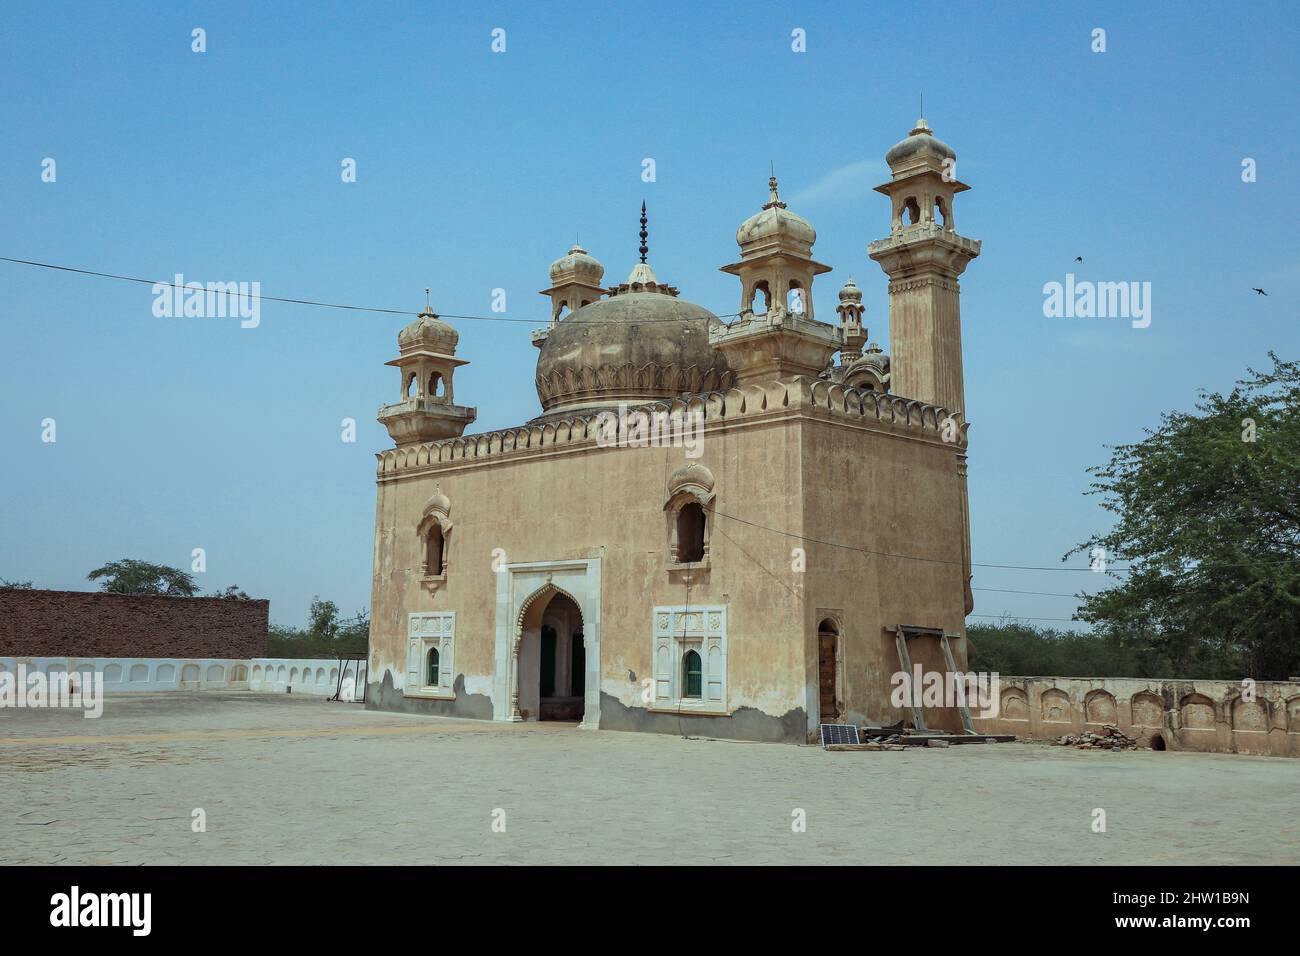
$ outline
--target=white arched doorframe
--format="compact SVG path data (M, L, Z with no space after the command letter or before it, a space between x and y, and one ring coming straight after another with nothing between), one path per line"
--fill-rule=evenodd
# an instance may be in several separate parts
M543 609L555 594L563 593L575 602L582 616L585 654L584 713L581 727L591 729L600 725L600 558L573 561L537 562L504 565L497 573L495 663L493 715L496 720L518 721L523 719L519 706L519 654L524 635L525 620L541 601Z

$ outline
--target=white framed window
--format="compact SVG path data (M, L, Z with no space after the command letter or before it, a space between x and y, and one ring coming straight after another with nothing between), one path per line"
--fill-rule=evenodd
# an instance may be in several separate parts
M651 709L688 713L727 714L727 609L725 605L713 606L657 606L653 610L654 697Z
M404 695L454 700L455 611L437 612L413 612L408 615L408 651Z

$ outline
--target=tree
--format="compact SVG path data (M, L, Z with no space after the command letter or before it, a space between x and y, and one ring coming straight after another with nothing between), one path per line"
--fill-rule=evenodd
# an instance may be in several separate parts
M1259 679L1283 679L1300 672L1300 363L1283 361L1271 352L1272 369L1261 373L1252 369L1228 394L1202 393L1194 412L1170 412L1138 443L1114 446L1109 464L1089 470L1096 478L1089 493L1104 496L1103 507L1119 517L1109 533L1095 535L1071 551L1129 563L1127 573L1107 572L1121 584L1084 599L1077 618L1150 643L1167 654L1174 667L1224 670Z
M333 641L337 635L339 628L338 616L340 611L334 601L323 600L316 596L310 605L309 614L310 621L308 631L309 635L316 641L321 642Z
M124 559L108 563L88 573L88 580L104 579L100 586L102 591L121 594L143 594L192 597L197 593L198 589L191 575L179 569L134 559Z
M267 655L271 657L300 658L328 658L344 653L363 653L368 649L369 613L363 609L349 618L342 618L335 602L314 597L309 608L309 623L306 629L273 625L269 627Z
M6 579L0 579L0 590L24 590L33 589L33 582L29 581L13 581Z
M241 589L233 585L228 587L223 591L214 592L211 596L218 598L227 599L250 600L250 596Z

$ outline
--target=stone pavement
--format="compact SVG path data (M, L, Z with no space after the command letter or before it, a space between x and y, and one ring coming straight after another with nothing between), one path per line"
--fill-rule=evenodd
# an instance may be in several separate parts
M447 864L1100 864L1300 863L1300 760L1229 755L1083 751L1020 743L887 752L827 753L817 748L579 730L568 724L515 725L378 714L347 704L240 692L110 696L101 719L48 710L0 710L0 863L155 864ZM1106 833L1092 832L1094 807L1106 811ZM190 829L194 809L206 811L206 833Z

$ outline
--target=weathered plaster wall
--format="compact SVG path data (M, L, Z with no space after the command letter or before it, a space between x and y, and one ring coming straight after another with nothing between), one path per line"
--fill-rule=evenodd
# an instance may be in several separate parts
M719 425L705 433L702 456L687 460L683 448L551 448L517 457L443 462L416 476L379 482L370 663L373 706L432 713L458 711L445 703L400 697L405 680L406 618L413 611L456 610L456 671L470 695L493 696L497 572L493 570L494 550L508 564L599 558L602 565L599 692L622 707L609 707L612 723L663 730L642 701L642 680L652 674L652 607L659 605L728 605L728 698L732 709L746 706L766 717L783 737L786 715L805 706L802 643L782 638L801 633L800 595L789 583L789 549L778 535L741 523L716 519L711 532L709 568L689 574L668 570L668 520L663 510L670 474L691 459L705 465L715 475L715 506L748 521L799 532L801 480L797 422L780 413L767 418ZM446 582L431 594L420 584L421 543L415 529L435 486L451 501ZM712 736L744 736L728 730L729 717L700 717Z
M499 606L493 560L508 565L598 559L601 567L599 726L715 736L803 741L817 721L817 608L838 608L846 638L845 675L850 716L872 721L902 717L888 708L889 678L899 667L888 624L928 624L963 635L962 552L965 530L956 494L956 447L940 442L935 408L820 384L796 383L708 397L709 417L701 457L687 460L682 448L600 448L576 426L474 437L380 455L370 666L371 707L464 716L481 710L503 712L494 651ZM651 610L660 605L724 605L728 610L727 717L656 712L642 701L642 680L652 674ZM668 568L668 524L663 509L670 474L692 459L715 475L707 570L681 571ZM417 699L404 696L407 614L425 611L456 611L456 701ZM436 491L451 500L445 579L432 593L420 583L421 543L417 530L424 507ZM901 563L801 541L807 536L937 560ZM911 642L914 659L931 670L947 670L936 640ZM792 569L796 545L808 551L807 572ZM959 667L965 662L964 639L953 641ZM932 716L939 728L957 719L952 713Z
M1009 733L1032 739L1051 739L1108 724L1116 726L1145 746L1154 746L1157 737L1170 750L1300 756L1300 682L1260 682L1254 686L1255 701L1245 700L1241 682L1202 680L1154 680L1109 678L1001 677L999 717L975 721L978 730L991 733Z
M214 658L249 658L266 653L269 601L174 597L28 589L0 589L0 655L55 657L74 655L81 657Z
M878 431L838 419L812 417L803 426L804 495L803 520L806 536L886 554L871 554L809 542L803 626L807 672L815 682L818 653L817 630L825 611L835 611L841 627L843 682L848 721L873 725L913 719L910 711L889 706L891 679L900 667L894 636L884 628L904 624L942 628L956 637L950 640L958 669L966 665L962 558L965 529L956 496L957 452L953 445ZM938 639L914 637L907 645L913 662L930 671L948 671ZM925 709L927 727L960 730L960 715L953 709Z

